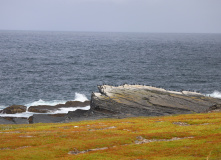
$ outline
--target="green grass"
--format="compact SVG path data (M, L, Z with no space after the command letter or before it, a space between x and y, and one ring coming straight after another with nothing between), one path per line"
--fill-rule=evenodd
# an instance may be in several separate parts
M74 122L70 123L42 124L6 125L0 125L0 160L11 160L15 159L21 160L40 159L38 160L51 159L97 159L95 160L104 159L118 159L133 160L137 159L176 160L207 160L205 159L214 160L221 159L221 112L215 113L196 114L182 115L177 115L161 117L144 117L121 119L107 119L91 121ZM98 150L77 154L67 154L71 151L86 151L90 149L102 148L104 147L108 147L108 149ZM138 137L141 137L150 143L137 144L134 142L138 141ZM175 137L180 138L173 140Z

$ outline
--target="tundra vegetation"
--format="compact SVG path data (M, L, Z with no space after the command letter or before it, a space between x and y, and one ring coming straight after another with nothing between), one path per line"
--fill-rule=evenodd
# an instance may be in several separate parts
M202 160L216 160L221 159L221 112L211 112L213 113L190 114L155 117L142 117L119 119L110 119L94 120L66 123L47 123L7 125L0 125L0 160L14 160L37 159L41 160L46 159L97 159L111 159L126 159L130 160L145 159L152 159L163 160L167 159L174 160Z

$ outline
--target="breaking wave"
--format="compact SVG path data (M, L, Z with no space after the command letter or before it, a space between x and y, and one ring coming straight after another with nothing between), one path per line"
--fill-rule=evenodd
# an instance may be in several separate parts
M221 92L217 91L214 91L214 92L210 94L206 94L206 96L208 96L216 98L221 98Z
M79 101L83 102L88 100L88 99L84 94L76 93L75 92L75 96L74 100L59 100L45 101L41 99L37 101L32 102L24 105L28 107L32 106L45 105L49 105L53 106L59 104L64 104L68 101Z
M88 100L88 99L84 94L76 93L75 92L75 97L74 101L79 101L83 102Z
M33 115L34 114L57 114L68 113L70 111L74 111L78 109L87 110L91 109L90 108L90 106L85 106L87 107L73 107L65 108L61 108L55 111L46 113L35 113L26 111L26 112L14 114L0 114L0 117L29 117ZM54 106L58 104L64 104L68 101L79 101L83 102L88 100L88 99L84 94L76 93L75 92L75 96L74 100L59 100L45 101L41 99L37 101L35 101L24 105L28 108L31 106L47 105ZM1 108L7 108L2 106Z

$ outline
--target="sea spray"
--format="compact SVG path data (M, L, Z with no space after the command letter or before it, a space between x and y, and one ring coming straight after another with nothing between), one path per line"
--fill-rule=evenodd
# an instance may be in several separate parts
M85 110L89 110L90 108L90 106L85 106L87 107L74 107L64 108L60 108L57 110L53 112L50 113L53 114L64 113L68 113L70 111L74 111L78 109Z
M74 100L59 100L45 101L41 99L37 101L32 102L25 105L25 106L29 107L31 106L46 105L54 106L58 104L64 104L68 101L78 101L83 102L88 100L88 98L83 94L79 93L75 93L75 96Z
M206 96L208 96L216 98L221 98L221 92L220 92L216 90L214 92L210 94L206 94Z
M41 99L40 100L29 103L24 106L28 106L27 107L33 106L46 105L48 105L53 106L59 104L65 104L66 101L62 100L55 100L49 101L45 101Z
M88 100L88 99L84 94L76 93L75 92L75 97L74 101L78 101L83 102Z

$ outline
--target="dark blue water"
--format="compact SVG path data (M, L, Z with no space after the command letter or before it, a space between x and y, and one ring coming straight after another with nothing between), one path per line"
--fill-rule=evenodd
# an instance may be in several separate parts
M90 100L90 95L92 91L97 91L97 86L102 84L119 85L126 83L133 84L145 84L172 90L188 90L197 91L203 93L211 93L216 90L221 92L221 34L180 34L146 33L96 33L64 32L42 32L20 31L0 31L0 106L8 106L14 104L27 104L41 99L45 101L60 100L68 100L73 99L76 92L86 95Z

